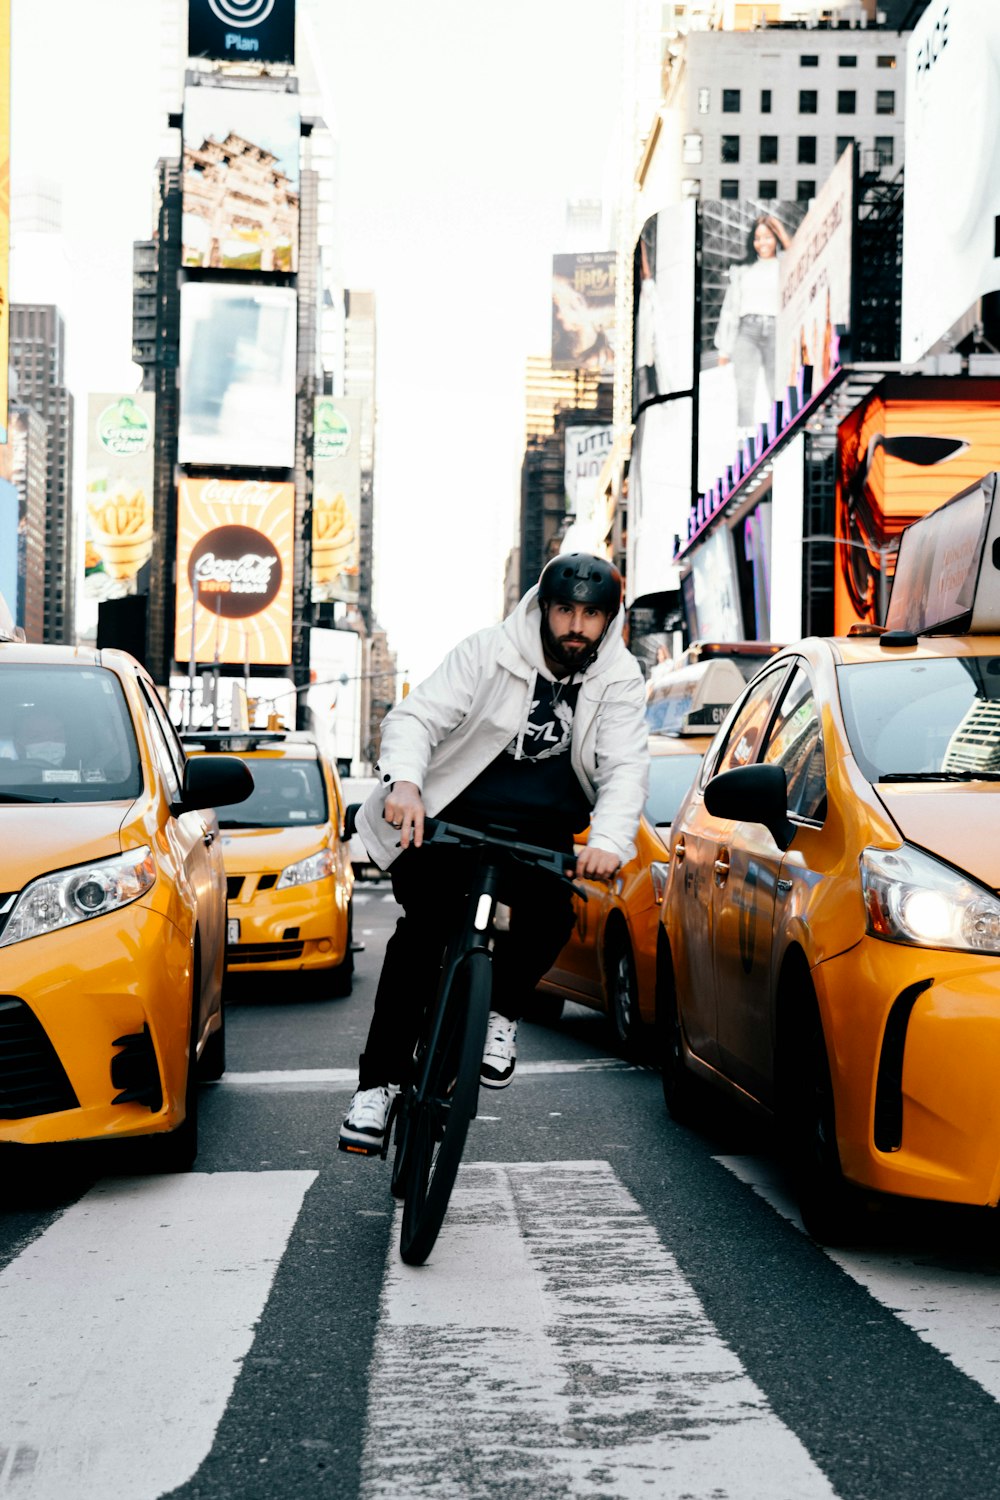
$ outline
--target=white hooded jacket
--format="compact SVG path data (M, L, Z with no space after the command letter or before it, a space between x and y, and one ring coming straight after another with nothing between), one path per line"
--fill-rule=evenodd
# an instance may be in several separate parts
M542 651L537 586L529 590L505 622L476 632L459 643L435 670L387 715L382 725L380 764L375 767L380 783L359 811L357 825L370 857L385 870L400 853L399 835L383 818L384 803L395 781L411 781L419 787L427 814L434 817L465 789L523 731L531 706L536 675L553 681ZM626 861L635 853L633 841L647 793L649 771L642 671L628 651L622 638L623 609L601 643L596 659L581 677L570 750L572 767L593 809L589 843Z

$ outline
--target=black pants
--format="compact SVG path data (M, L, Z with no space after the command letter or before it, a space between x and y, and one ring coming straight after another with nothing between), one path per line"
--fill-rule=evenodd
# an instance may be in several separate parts
M436 994L444 947L465 914L465 900L475 868L475 855L445 846L428 845L403 851L391 866L392 892L404 911L387 946L366 1047L359 1061L359 1088L406 1082L423 1015ZM511 907L510 933L497 935L493 966L493 1009L515 1020L564 945L574 924L570 889L545 873L522 866L501 886L500 899Z

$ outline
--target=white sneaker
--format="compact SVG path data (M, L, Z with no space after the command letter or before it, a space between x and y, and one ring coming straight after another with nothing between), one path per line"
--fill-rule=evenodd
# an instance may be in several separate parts
M491 1010L489 1014L486 1039L481 1067L480 1081L483 1086L496 1089L506 1087L511 1082L516 1063L516 1044L517 1022Z
M391 1100L390 1089L384 1085L368 1089L359 1089L355 1092L349 1109L340 1128L338 1147L342 1151L369 1156L381 1153L384 1141Z

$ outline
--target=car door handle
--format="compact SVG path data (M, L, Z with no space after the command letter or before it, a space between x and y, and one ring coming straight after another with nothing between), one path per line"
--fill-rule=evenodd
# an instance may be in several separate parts
M793 888L793 883L791 879L779 878L776 884L777 893L784 895L790 893Z
M682 863L686 854L686 849L683 837L679 837L676 842L673 849L673 857L677 863Z
M213 830L206 830L203 836L203 842L206 847L209 847L214 842L216 835Z
M714 862L714 877L716 886L721 887L726 883L730 870L730 857L729 852L724 850Z

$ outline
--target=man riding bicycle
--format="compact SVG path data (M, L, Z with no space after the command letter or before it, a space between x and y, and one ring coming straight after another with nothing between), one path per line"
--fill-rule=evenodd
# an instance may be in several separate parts
M356 1091L340 1132L339 1149L366 1156L381 1153L390 1106L390 1086L406 1082L423 1013L436 992L443 947L463 908L471 867L463 851L423 842L425 815L471 829L503 828L512 837L564 853L572 866L574 835L590 825L589 841L575 857L575 876L608 879L630 858L649 779L643 679L638 663L624 645L621 575L607 560L581 552L554 557L508 619L460 641L435 671L388 714L382 725L379 784L362 808L356 822L372 860L390 872L394 895L404 912L387 947ZM527 867L504 899L511 906L510 931L494 951L494 989L481 1072L481 1084L498 1089L509 1085L515 1068L517 1021L527 1000L568 939L574 921L569 888Z

